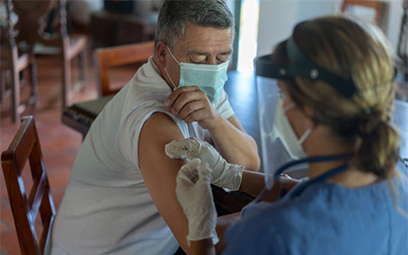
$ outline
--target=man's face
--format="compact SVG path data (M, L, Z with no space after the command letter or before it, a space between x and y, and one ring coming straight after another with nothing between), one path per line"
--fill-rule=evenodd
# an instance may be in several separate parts
M219 29L199 26L191 24L186 24L184 37L176 42L171 50L174 56L179 62L199 64L217 65L228 61L232 52L232 44L233 38L231 29ZM166 65L168 72L176 86L179 86L180 72L180 66L171 56L169 52L166 56Z

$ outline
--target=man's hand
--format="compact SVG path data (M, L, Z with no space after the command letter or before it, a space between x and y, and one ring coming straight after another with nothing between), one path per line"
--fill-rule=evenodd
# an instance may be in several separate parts
M166 100L165 104L168 111L175 115L178 115L180 119L184 120L188 125L196 121L204 129L210 129L214 127L219 119L222 117L212 105L208 99L206 94L199 87L195 86L186 86L177 88Z
M187 139L177 140L170 143L166 144L165 149L166 155L173 159L176 158L186 158L191 160L197 158L208 163L209 167L213 170L213 174L212 183L217 186L230 189L232 191L238 190L240 187L242 179L243 166L228 163L218 152L215 148L208 143L192 137Z

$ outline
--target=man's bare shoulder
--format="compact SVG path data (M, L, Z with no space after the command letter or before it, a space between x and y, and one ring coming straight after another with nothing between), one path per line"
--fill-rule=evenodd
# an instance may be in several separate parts
M165 113L161 112L156 112L149 117L144 124L141 133L141 137L146 135L151 136L156 136L154 137L149 137L154 139L161 138L166 138L166 137L170 138L172 137L182 139L183 137L182 133L179 127L169 115Z
M170 159L165 155L164 150L166 144L174 140L184 139L184 137L179 127L170 116L165 113L158 112L151 115L151 116L144 124L141 131L138 145L139 149L139 162L143 165L147 159L153 160L157 165L157 161L166 162ZM153 163L152 161L149 162Z

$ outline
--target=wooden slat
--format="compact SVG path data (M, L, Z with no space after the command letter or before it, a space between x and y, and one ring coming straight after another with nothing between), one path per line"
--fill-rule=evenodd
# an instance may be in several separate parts
M94 54L96 66L95 70L96 74L96 78L98 82L98 93L100 97L114 94L118 92L118 89L110 89L109 84L109 68L111 67L129 64L133 63L137 63L146 62L150 56L154 55L154 42L150 41L152 42L147 42L128 45L98 49Z
M34 182L29 196L28 201L30 208L30 209L29 213L33 216L34 220L38 212L40 205L41 204L45 188L45 172L43 172L43 174L34 179Z

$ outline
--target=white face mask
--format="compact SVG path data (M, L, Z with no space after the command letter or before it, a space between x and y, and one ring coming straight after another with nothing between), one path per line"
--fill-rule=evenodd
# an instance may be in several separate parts
M281 139L282 143L292 159L298 159L307 157L302 145L307 138L313 130L313 127L308 128L299 140L296 134L291 125L285 113L290 109L295 107L294 103L290 105L283 109L283 99L279 97L278 101L275 115L274 126L277 136Z

